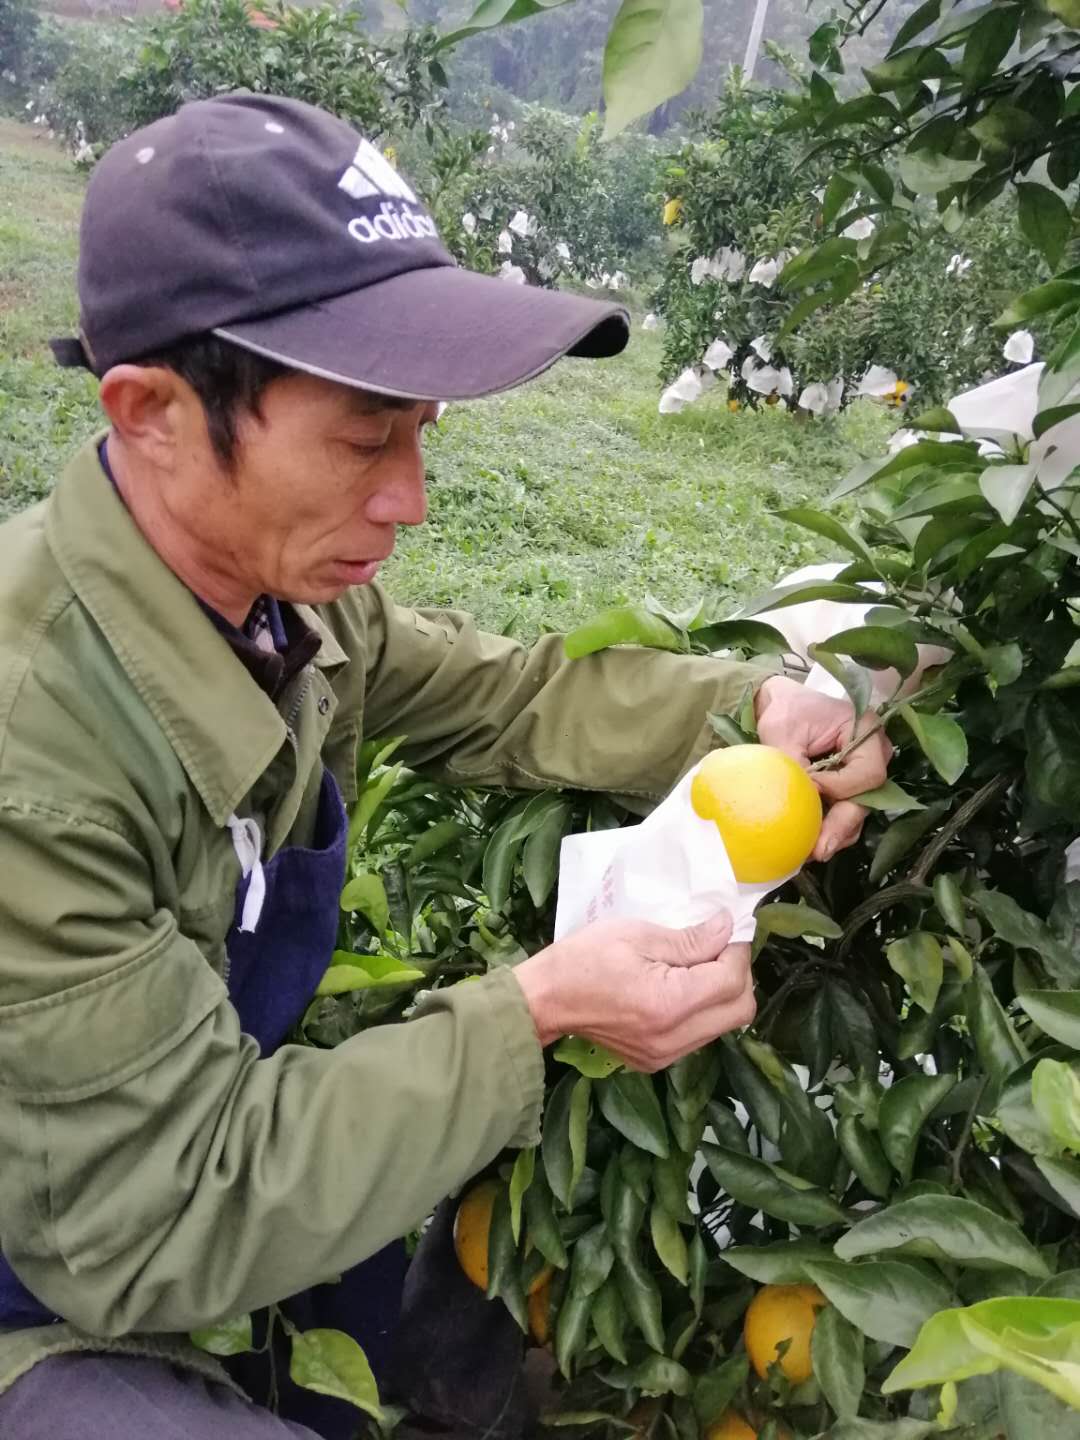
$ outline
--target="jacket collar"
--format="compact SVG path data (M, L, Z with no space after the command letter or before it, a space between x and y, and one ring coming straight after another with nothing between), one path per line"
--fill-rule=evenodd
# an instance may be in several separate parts
M183 582L171 571L144 538L100 465L98 450L100 434L77 453L63 473L49 503L46 524L47 539L73 591L96 622L132 684L161 727L216 823L221 826L271 763L287 737L286 724L271 700L259 689ZM348 658L316 611L297 606L304 621L320 635L323 644L314 662L320 669L337 670Z

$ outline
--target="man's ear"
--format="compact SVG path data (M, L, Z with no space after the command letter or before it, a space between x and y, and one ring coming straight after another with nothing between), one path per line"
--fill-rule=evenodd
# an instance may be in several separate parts
M101 380L100 399L104 410L125 448L145 462L160 470L172 471L187 439L195 408L202 411L194 391L174 371L162 366L122 364L109 369Z

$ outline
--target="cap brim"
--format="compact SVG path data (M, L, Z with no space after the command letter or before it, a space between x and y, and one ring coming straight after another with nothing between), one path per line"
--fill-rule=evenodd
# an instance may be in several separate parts
M629 314L622 306L521 284L451 266L413 270L353 292L272 315L216 327L216 335L286 365L326 379L400 397L436 400L473 399L514 387L542 373L564 354L600 358L622 352L629 339Z

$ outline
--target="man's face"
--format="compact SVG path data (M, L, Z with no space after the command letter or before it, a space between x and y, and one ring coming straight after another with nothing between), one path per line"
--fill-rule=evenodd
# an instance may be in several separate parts
M298 373L270 383L261 398L261 416L245 415L240 420L234 469L226 472L195 426L186 426L193 442L180 452L173 489L173 517L201 547L212 568L253 594L266 593L301 603L326 603L351 586L368 583L394 548L397 526L421 524L426 514L425 478L421 446L423 428L438 419L435 402L398 401Z

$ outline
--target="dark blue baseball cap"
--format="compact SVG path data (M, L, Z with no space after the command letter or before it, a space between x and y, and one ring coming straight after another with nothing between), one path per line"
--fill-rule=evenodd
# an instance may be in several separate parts
M602 357L620 353L629 339L629 317L624 307L470 272L455 264L423 203L377 147L334 116L299 101L244 92L190 103L114 145L93 170L82 216L79 265L80 337L52 343L59 363L85 366L100 376L115 364L153 356L183 339L209 333L298 370L387 395L440 400L473 398L510 388L540 374L564 354Z

